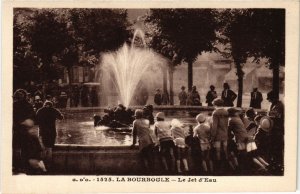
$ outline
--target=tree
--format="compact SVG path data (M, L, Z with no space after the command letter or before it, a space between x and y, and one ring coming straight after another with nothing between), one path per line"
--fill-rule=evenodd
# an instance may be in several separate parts
M253 25L253 21L251 17L251 13L248 9L242 10L231 10L227 9L222 11L220 15L220 22L221 26L220 31L221 35L219 36L222 43L227 45L226 51L221 53L227 57L232 57L236 68L236 74L238 78L238 90L237 107L242 107L243 85L244 73L242 68L247 59L250 55L250 50L254 50L253 35L253 30L256 30Z
M167 59L167 65L166 67L162 67L163 77L163 92L167 94L167 76L169 73L169 93L170 105L174 105L174 101L173 82L173 75L175 68L179 63L180 65L180 60L177 56L176 49L175 45L163 36L156 23L151 22L150 18L149 16L145 18L146 37L146 41L150 47L163 56Z
M28 32L30 25L32 10L23 8L21 9L14 9L13 28L13 83L14 89L24 87L24 83L32 81L36 82L40 81L39 63L39 59L31 50L31 45L26 36Z
M252 21L256 21L254 24L256 29L253 40L256 46L251 52L257 59L260 57L265 57L269 59L270 64L269 68L273 70L273 82L272 86L276 98L279 98L279 88L280 84L279 73L279 69L281 65L284 66L285 64L285 9L252 9Z
M77 38L77 43L83 46L83 51L89 52L89 54L94 54L99 55L100 52L105 52L115 50L121 46L128 39L130 35L130 31L128 30L129 24L127 20L127 14L126 10L116 9L70 9L70 15L71 23L74 29L74 32Z
M254 57L256 61L263 57L269 58L270 67L273 71L273 85L272 83L273 90L277 99L279 96L279 88L280 84L279 73L279 69L280 65L284 65L285 59L285 9L246 9L244 10L226 10L222 12L221 17L222 28L221 32L227 39L225 42L229 43L229 50L236 66L238 79L238 97L237 106L241 108L242 104L243 81L244 73L242 70L242 66L246 61L248 57Z
M54 56L60 57L61 53L73 43L73 37L70 35L65 21L59 19L57 12L60 12L62 10L52 9L43 9L39 10L35 10L35 13L32 19L32 24L28 32L28 38L31 45L32 51L36 53L39 58L41 58L43 64L42 68L46 75L43 80L54 79L58 78L57 72L52 60Z
M180 61L184 61L188 63L188 88L191 89L193 84L193 68L192 64L196 59L199 54L204 51L212 51L214 48L214 43L216 39L216 35L215 30L218 24L215 17L216 11L213 9L151 9L148 19L149 22L156 24L159 32L158 36L153 41L162 42L166 40L171 47L171 50L176 53L176 60Z

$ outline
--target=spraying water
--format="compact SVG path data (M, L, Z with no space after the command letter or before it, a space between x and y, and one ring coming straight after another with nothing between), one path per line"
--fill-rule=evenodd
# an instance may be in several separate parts
M165 59L150 49L146 47L144 36L144 34L141 29L137 29L134 34L132 41L131 46L124 44L120 49L115 52L105 53L102 58L103 68L103 73L108 73L112 75L112 80L119 94L120 102L127 107L130 105L131 100L140 81L145 78L151 67L160 66L165 63ZM134 46L134 41L138 35L142 40L144 48L139 48Z

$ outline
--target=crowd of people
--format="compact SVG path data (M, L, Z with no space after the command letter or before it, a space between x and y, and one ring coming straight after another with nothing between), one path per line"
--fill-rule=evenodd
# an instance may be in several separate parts
M193 86L191 90L188 92L185 91L185 86L182 86L180 91L178 95L179 103L179 105L184 106L202 106L202 104L199 92L197 90L196 86ZM237 97L236 93L230 89L230 87L228 83L224 83L223 86L223 90L221 94L221 98L224 102L224 106L228 106L233 107L234 105L233 103ZM263 100L262 93L258 91L258 88L253 88L253 90L251 93L250 107L257 109L261 109L261 104ZM157 105L168 105L169 101L168 94L167 92L162 93L158 88L154 96L154 103ZM206 102L207 106L213 106L212 102L213 102L214 99L218 98L217 92L215 90L215 86L211 85L209 90L206 95Z
M158 112L154 118L152 105L145 105L143 109L132 110L120 104L116 107L104 109L104 116L94 115L94 126L104 125L112 128L125 127L130 128L132 125L133 145L139 143L140 154L146 171L150 173L155 171L154 155L158 152L161 160L162 169L167 173L191 173L188 160L190 155L195 164L199 164L199 169L208 174L221 174L225 170L235 173L248 174L253 165L259 167L260 171L264 173L281 174L283 166L284 128L284 104L275 96L272 91L268 93L267 98L271 104L266 116L257 114L253 108L259 108L263 96L255 88L251 94L251 108L245 112L232 107L236 94L230 90L229 85L225 83L221 98L218 98L213 85L207 95L207 104L214 106L214 111L207 115L200 113L195 118L197 126L189 126L188 133L180 121L174 118L172 122L168 122L163 112ZM63 114L55 107L55 98L48 95L44 95L38 87L34 94L23 89L19 89L14 92L13 99L13 172L25 172L29 174L38 174L45 173L52 168L52 149L55 143L56 135L55 121L63 119ZM201 105L200 97L195 86L187 95L183 86L180 95L180 105L187 104L190 98L194 105ZM36 131L34 125L38 125L38 135ZM154 125L154 131L150 130L150 125ZM36 97L33 104L31 100L32 96Z
M99 106L99 98L97 88L97 86L89 86L81 84L68 85L64 86L58 84L57 80L53 80L48 83L40 84L35 84L33 81L27 84L22 88L27 91L28 95L28 101L33 105L36 110L42 107L42 102L50 98L53 103L54 107L59 108L66 108L69 100L69 107L76 107L80 106L85 107L95 106L93 107Z
M237 108L231 107L231 103L226 104L227 102L220 98L216 98L211 102L215 109L209 116L202 113L198 114L195 119L198 125L194 126L189 126L189 132L187 133L180 121L174 118L171 122L167 122L163 112L158 112L155 117L154 132L150 130L150 121L144 117L143 110L139 109L135 111L135 119L133 122L133 142L132 146L136 145L138 139L140 154L145 172L150 174L155 172L155 152L159 155L161 167L166 174L180 173L187 173L192 174L196 172L190 172L188 159L189 152L194 164L198 165L200 171L205 174L218 175L229 173L245 175L253 175L253 171L262 174L282 175L283 169L284 109L282 102L277 99L272 91L268 95L268 99L271 103L270 109L266 115L257 114L253 108L249 108L245 113ZM230 95L230 92L224 91L223 96Z

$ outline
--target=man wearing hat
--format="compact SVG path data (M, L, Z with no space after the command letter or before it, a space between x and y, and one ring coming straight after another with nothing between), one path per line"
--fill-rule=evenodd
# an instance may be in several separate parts
M221 97L224 102L224 106L227 107L233 107L234 105L233 103L237 96L237 94L236 94L231 90L229 85L228 83L224 83L223 86L224 90L222 92L222 97Z
M210 86L210 92L209 90L206 96L206 102L208 106L213 106L212 101L213 103L213 100L217 98L217 94L215 90L215 86L213 85Z
M139 149L141 158L143 161L144 169L146 169L150 174L154 169L154 157L153 153L154 141L150 129L150 125L149 120L142 118L143 116L143 110L139 109L138 108L135 112L135 116L134 114L135 119L133 122L133 132L132 130L133 136L133 141L132 145L133 147L136 143L137 139L138 136L139 142Z
M263 100L262 93L258 91L258 88L257 87L252 89L254 90L251 93L250 107L257 109L261 109L261 103Z
M157 88L156 93L154 96L154 103L157 105L161 105L162 103L162 95L159 88L158 90Z
M36 116L36 120L39 126L39 134L46 149L46 157L48 161L48 164L52 157L52 149L54 146L56 138L57 133L56 130L56 121L57 119L62 120L63 116L61 112L53 107L53 103L49 101L46 101L41 109L38 110Z
M185 91L185 86L182 86L181 88L181 92L178 94L179 102L180 100L180 105L187 105L187 93Z

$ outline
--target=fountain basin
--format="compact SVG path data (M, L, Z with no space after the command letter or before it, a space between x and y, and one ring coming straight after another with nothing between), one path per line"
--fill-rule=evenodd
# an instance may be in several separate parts
M101 132L105 141L106 138L110 139L115 138L116 141L114 141L101 145L101 142L94 142L91 144L82 143L81 139L85 140L89 138L90 133L84 134L84 131L88 132L93 130L93 126L80 129L79 128L86 125L75 124L71 122L72 125L66 126L66 130L72 130L76 132L81 131L78 135L79 141L75 139L72 143L67 139L58 136L58 142L55 146L53 152L53 163L56 169L51 173L56 174L61 174L94 175L138 175L142 174L142 169L141 162L138 155L138 146L130 147L131 143L132 143L131 134L122 134L114 133L111 137L109 133L105 135L105 132ZM194 117L190 116L190 112L197 114L201 112L209 113L213 111L213 107L175 106L155 106L154 108L155 112L160 111L164 111L169 119L173 117L188 123L194 123L195 125ZM66 114L66 118L67 122L70 116L76 117L74 121L81 120L86 121L86 115L90 115L91 119L92 119L93 113L103 113L104 107L87 107L83 108L74 108L61 110ZM196 172L199 167L200 161L194 164L190 153L188 158L191 171ZM158 154L156 151L155 157L156 165L156 169L154 173L158 175L162 174L162 170L160 166ZM256 110L261 114L266 114L266 110ZM131 107L134 109L143 107ZM91 120L89 124L93 124ZM61 126L59 123L57 127ZM59 127L58 130L62 130ZM100 139L94 139L98 141Z
M51 173L55 175L123 175L140 175L144 174L140 159L138 153L138 146L133 147L127 146L98 146L76 145L67 145L57 144L53 151L53 164L55 167ZM158 152L155 152L154 156L155 160L155 170L153 173L156 175L162 175L163 173L159 159ZM194 164L189 153L189 164L191 171L196 171L195 169L200 166Z

